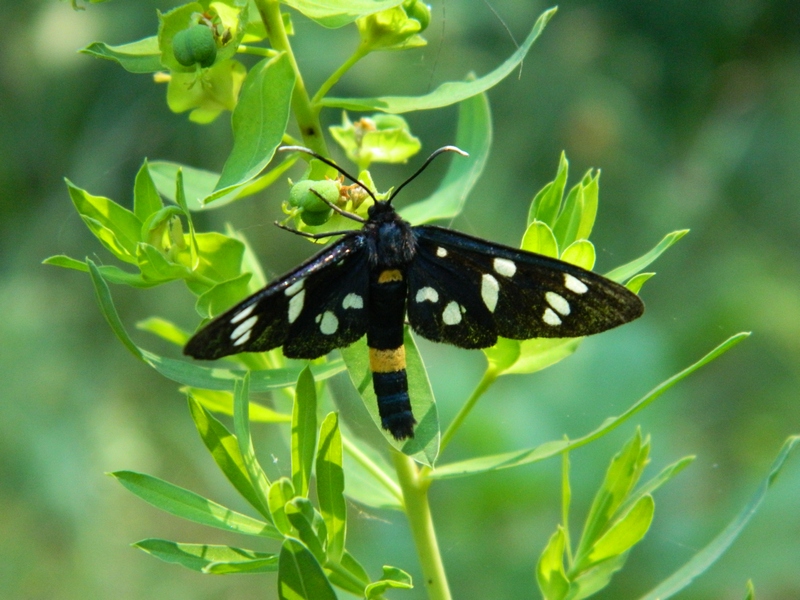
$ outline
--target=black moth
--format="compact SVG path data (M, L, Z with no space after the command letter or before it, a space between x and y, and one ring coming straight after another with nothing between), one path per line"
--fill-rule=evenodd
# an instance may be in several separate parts
M391 203L394 197L439 154L446 151L463 152L452 146L439 149L385 201L377 200L370 190L331 162L305 148L287 147L282 150L304 151L331 166L363 188L374 200L366 219L330 206L346 216L364 223L360 230L340 232L343 237L288 273L224 313L193 336L183 353L199 359L215 359L236 353L266 351L282 345L285 357L310 360L351 344L366 334L374 388L383 427L399 440L413 436L415 422L408 395L403 330L406 319L417 334L432 341L452 344L462 348L486 348L496 343L498 336L514 339L579 337L598 333L639 318L645 308L638 296L619 284L594 273L556 259L497 244L437 226L412 226L398 215ZM326 237L337 234L329 232L312 237Z

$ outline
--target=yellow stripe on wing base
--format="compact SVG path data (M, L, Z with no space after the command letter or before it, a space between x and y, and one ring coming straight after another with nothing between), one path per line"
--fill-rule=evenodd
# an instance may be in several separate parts
M373 373L389 373L404 370L406 367L405 347L401 345L399 348L384 350L369 348L369 354L370 368Z

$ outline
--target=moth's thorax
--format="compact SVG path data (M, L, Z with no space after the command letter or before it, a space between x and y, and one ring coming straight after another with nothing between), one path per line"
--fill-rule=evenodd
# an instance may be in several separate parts
M382 268L404 267L413 260L415 253L415 238L410 224L401 218L392 207L384 203L379 203L370 207L369 220L364 228L370 252L370 261L372 265Z

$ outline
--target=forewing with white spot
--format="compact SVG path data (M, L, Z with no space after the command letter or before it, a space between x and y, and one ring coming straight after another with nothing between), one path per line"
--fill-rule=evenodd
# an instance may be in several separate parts
M194 336L185 347L184 354L203 359L213 359L236 353L265 351L283 345L285 356L293 358L315 358L325 355L333 349L351 344L365 334L367 321L364 308L367 302L369 275L367 253L362 235L354 234L345 237L316 255L292 271L218 317Z
M417 255L410 269L409 320L413 328L424 337L462 347L483 347L493 344L497 335L514 339L526 339L540 337L577 337L598 333L630 321L642 314L644 306L638 297L623 286L594 273L555 259L493 243L454 231L433 226L414 227L417 243ZM438 303L413 303L416 293L425 286L434 287L440 298ZM461 321L452 325L446 324L457 320L450 301L455 301L461 308Z

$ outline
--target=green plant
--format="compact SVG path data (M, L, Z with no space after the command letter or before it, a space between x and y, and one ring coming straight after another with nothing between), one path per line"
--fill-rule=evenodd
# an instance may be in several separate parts
M341 351L342 357L305 364L286 360L279 351L231 357L222 369L162 356L141 348L130 338L112 302L108 283L147 288L181 279L196 298L195 308L202 320L211 318L266 284L262 269L241 232L198 232L191 213L244 199L279 181L301 156L291 153L272 166L277 147L300 143L327 157L328 143L319 118L324 107L377 113L353 122L347 117L329 133L361 171L358 177L376 192L382 189L367 171L373 162L404 163L422 147L400 114L459 104L456 144L471 154L471 161L453 161L437 191L401 211L414 224L456 217L486 162L492 133L487 91L516 69L555 11L544 12L518 50L490 74L447 83L420 97L336 98L328 93L350 67L373 51L408 51L426 44L421 35L431 18L428 8L418 0L292 2L285 3L327 28L356 24L360 39L353 54L311 96L291 48L292 21L275 0L192 2L160 15L159 34L122 46L92 43L84 52L116 62L132 73L155 73L155 81L166 82L168 107L205 124L232 110L233 147L219 175L170 162L144 162L135 180L133 210L68 183L70 197L82 219L110 253L134 270L56 255L45 262L90 273L102 311L120 340L136 357L184 387L198 432L224 475L259 516L247 516L152 476L123 471L113 474L126 488L166 512L212 527L281 542L280 552L149 539L136 546L162 559L204 573L277 572L281 598L335 598L333 586L367 598L380 598L388 590L410 588L412 579L401 569L386 566L381 576L372 578L346 548L346 496L364 504L403 511L407 515L418 551L428 598L450 598L428 500L429 487L437 480L478 474L540 461L559 454L565 457L563 522L543 551L535 574L545 598L582 598L602 589L649 527L655 509L650 493L689 463L685 458L636 491L650 445L637 433L614 460L593 506L574 556L569 544L567 453L616 429L673 385L747 337L734 335L691 366L663 383L627 410L580 439L551 441L528 449L443 464L435 463L485 391L502 375L535 373L575 353L582 340L503 340L488 350L485 376L443 433L423 362L410 334L406 335L409 381L419 426L415 438L400 443L384 433L385 446L376 450L352 435L333 411L318 422L319 405L331 402L324 381L346 369L375 422L379 424L363 340ZM533 197L521 247L592 269L596 255L590 237L598 207L599 172L590 171L567 190L568 162L562 154L555 178ZM299 229L317 233L342 229L341 217L303 193L303 181L324 181L339 206L363 216L368 206L362 193L341 185L325 164L312 160L283 205L288 219ZM291 477L270 481L256 456L250 430L251 422L291 423ZM647 254L606 274L637 292L654 273L642 272L687 231L671 232ZM181 347L190 334L156 316L138 326ZM251 400L251 392L277 391L293 398L292 414L278 412ZM706 566L732 542L730 535L705 550ZM667 593L676 591L698 573L697 569L677 576ZM356 474L365 485L345 489L347 474ZM776 463L774 474L797 440L791 439ZM233 433L213 413L233 416ZM394 473L379 451L389 446ZM248 66L235 58L249 55L261 59ZM734 538L748 520L744 517L733 527Z

